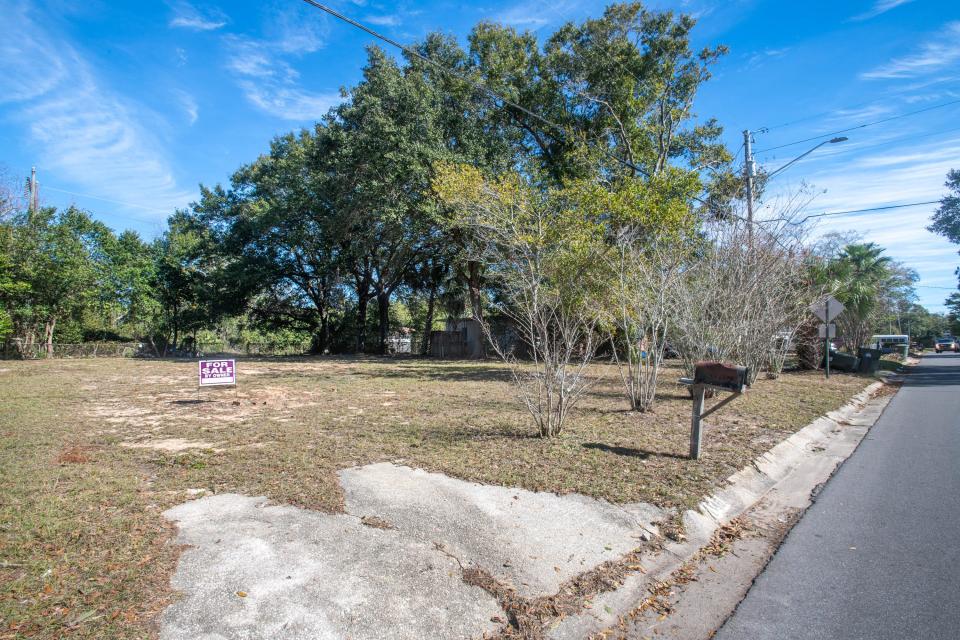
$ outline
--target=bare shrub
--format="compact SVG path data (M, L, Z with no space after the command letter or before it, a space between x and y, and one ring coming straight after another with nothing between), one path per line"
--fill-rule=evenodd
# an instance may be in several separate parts
M683 272L685 253L677 242L659 239L641 242L631 232L623 232L619 237L611 259L612 283L608 311L614 360L618 367L626 396L633 410L644 411L652 409L655 401L658 377L672 323L676 314L676 301L675 288Z
M706 358L733 361L751 368L751 385L764 369L773 378L782 371L790 344L808 313L807 309L819 296L819 292L811 283L805 257L803 226L792 223L788 216L764 224L755 224L752 233L745 221L738 219L708 224L705 230L706 243L703 250L681 279L677 289L677 326L672 336L686 368L691 374L694 362Z
M570 411L594 381L586 372L597 349L599 270L603 249L599 230L568 212L561 192L534 190L517 175L490 182L470 168L442 169L434 187L445 201L462 209L466 216L458 223L472 226L482 253L475 257L487 265L488 277L497 284L500 294L492 306L511 321L528 359L520 359L514 347L494 340L488 320L478 319L494 351L509 365L518 396L532 417L541 437L559 436Z

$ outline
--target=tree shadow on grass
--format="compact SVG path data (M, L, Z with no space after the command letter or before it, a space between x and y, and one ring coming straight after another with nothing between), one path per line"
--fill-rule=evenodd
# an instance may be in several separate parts
M507 428L472 429L454 428L441 428L430 427L415 430L416 435L420 437L422 442L428 444L438 444L467 441L476 443L501 441L508 442L545 442L546 440L538 435L535 429L525 430L515 430Z
M357 376L373 378L395 378L408 379L412 381L433 380L451 382L512 382L512 376L510 371L501 367L492 367L462 365L436 364L420 364L415 365L397 364L389 368L384 367L373 370L357 370L351 373Z
M594 442L581 444L583 448L603 451L609 453L642 459L646 459L652 456L677 459L687 460L689 456L668 452L654 451L618 446L613 446L601 443L595 443Z

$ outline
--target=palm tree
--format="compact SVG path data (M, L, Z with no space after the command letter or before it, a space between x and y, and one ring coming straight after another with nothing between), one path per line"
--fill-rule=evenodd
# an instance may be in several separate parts
M865 344L871 332L875 312L879 311L886 289L893 284L894 264L891 258L882 255L885 249L872 242L844 246L839 255L826 266L827 283L836 297L847 308L837 320L842 327L843 341L849 350Z

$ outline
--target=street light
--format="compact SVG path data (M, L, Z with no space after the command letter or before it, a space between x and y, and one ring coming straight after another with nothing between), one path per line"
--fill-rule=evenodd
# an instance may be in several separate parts
M793 164L810 154L817 149L827 144L833 144L843 142L849 139L846 137L836 137L829 140L822 142L799 156L788 162L779 168L768 174L767 173L766 179L768 180L777 174L783 171Z
M747 208L748 238L751 245L753 241L754 212L753 207L753 187L754 165L751 144L751 133L748 129L744 132L745 162L744 166ZM826 144L840 143L849 140L844 135L824 141L765 176L765 182L785 170L790 166Z

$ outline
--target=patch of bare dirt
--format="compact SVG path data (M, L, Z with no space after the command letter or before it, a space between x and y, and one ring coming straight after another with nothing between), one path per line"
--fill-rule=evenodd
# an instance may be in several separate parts
M217 444L203 441L190 441L180 438L170 438L166 439L142 441L143 442L124 442L119 445L128 448L154 449L174 453L192 449L214 449Z

